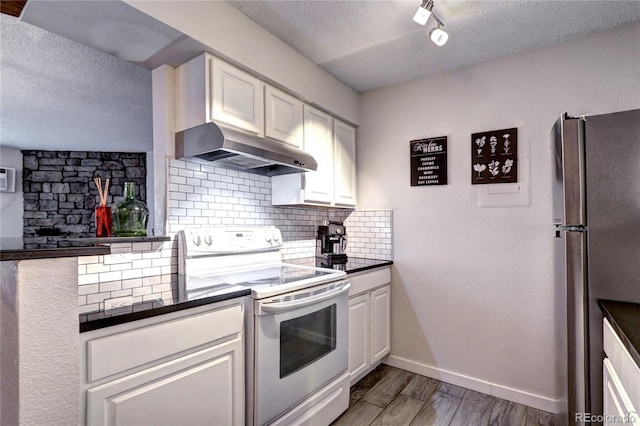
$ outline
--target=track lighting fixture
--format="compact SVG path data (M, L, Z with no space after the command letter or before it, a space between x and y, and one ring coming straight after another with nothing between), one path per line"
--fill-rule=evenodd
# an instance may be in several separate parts
M414 22L424 26L428 20L432 13L431 8L432 10L433 4L433 0L423 0L422 4L418 8L413 18Z
M448 38L448 33L446 33L441 27L439 23L438 26L430 31L430 37L433 42L434 43L438 46L442 46L447 42Z
M438 46L442 46L448 41L448 33L443 30L444 24L432 11L434 5L433 0L423 0L415 14L413 20L417 23L424 26L432 15L438 25L430 31L429 34L432 41Z

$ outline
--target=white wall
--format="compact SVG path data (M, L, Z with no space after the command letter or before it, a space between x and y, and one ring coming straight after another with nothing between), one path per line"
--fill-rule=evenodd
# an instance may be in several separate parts
M3 46L0 52L2 108L0 114L2 133L0 143L5 146L37 150L105 151L118 152L145 152L152 149L152 137L151 72L124 60L47 31L2 13L0 17L0 37Z
M51 259L36 259L0 262L1 290L0 308L2 347L0 354L3 376L2 387L2 399L0 403L0 422L4 425L69 425L78 424L79 415L80 347L78 323L77 286L78 262L74 257ZM42 306L56 307L48 310Z
M17 149L13 149L0 146L0 166L5 167L16 168L16 179L15 192L0 192L0 237L23 237L23 217L24 203L22 183L22 176L23 160L21 151Z
M563 320L557 306L563 292L553 287L550 130L563 111L576 115L609 112L640 107L640 23L538 50L527 52L403 84L362 94L358 150L359 208L391 208L394 212L394 283L392 287L392 349L390 363L550 411L560 411L563 392L562 339L558 324ZM470 158L471 133L517 126L519 142L531 144L531 207L479 208L473 205ZM449 137L449 184L445 186L410 187L409 140L444 135Z

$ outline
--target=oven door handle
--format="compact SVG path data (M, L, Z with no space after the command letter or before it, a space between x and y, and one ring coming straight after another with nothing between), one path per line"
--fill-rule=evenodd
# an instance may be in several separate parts
M330 299L345 293L351 288L351 284L347 282L339 288L316 296L312 296L301 299L285 302L281 302L265 303L261 305L261 310L266 313L275 313L286 312L305 307Z

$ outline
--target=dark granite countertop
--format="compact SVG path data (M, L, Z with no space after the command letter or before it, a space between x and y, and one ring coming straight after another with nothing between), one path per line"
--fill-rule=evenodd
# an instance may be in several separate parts
M394 261L388 260L371 259L365 258L349 257L346 264L327 264L326 261L320 258L312 257L304 257L306 258L292 259L284 261L286 263L296 264L301 265L327 268L343 270L350 274L392 265Z
M85 313L80 315L80 333L138 320L190 308L240 297L248 296L252 293L250 289L239 286L231 286L211 291L207 290L195 291L187 294L178 290L174 290L175 295L172 301L160 300L149 300L129 306L108 311L103 310ZM350 258L346 265L327 265L320 259L312 257L288 260L285 263L344 270L348 273L354 273L382 267L392 265L393 261L358 258ZM174 289L184 288L184 275L172 274L171 279ZM123 280L119 282L122 288L130 287L126 283L133 280Z
M195 291L190 293L186 293L177 289L184 288L184 275L172 274L171 279L174 290L173 300L148 300L125 307L108 310L103 310L84 313L79 316L80 333L152 317L208 304L251 295L251 289L239 286L225 286L224 288ZM129 287L126 283L139 279L119 280L123 289ZM117 283L114 281L106 284Z
M101 255L106 255L110 254L110 250L109 246L101 245L96 245L96 243L79 241L61 241L53 244L44 237L45 242L40 246L31 242L27 242L22 238L0 238L0 261L9 261L50 258L71 257Z
M111 253L108 244L121 243L150 242L158 242L169 241L171 237L165 236L131 237L93 238L70 238L62 236L44 236L26 239L20 238L0 238L0 260L20 260L50 258L107 255Z
M606 300L599 300L599 305L604 315L609 321L624 345L638 366L640 366L640 304Z

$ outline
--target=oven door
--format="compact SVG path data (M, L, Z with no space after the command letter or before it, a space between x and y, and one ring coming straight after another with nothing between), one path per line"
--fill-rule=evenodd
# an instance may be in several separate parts
M273 420L347 370L348 366L348 292L350 283L342 281L314 287L261 300L256 301L255 332L255 348L254 417L257 425L263 425Z

